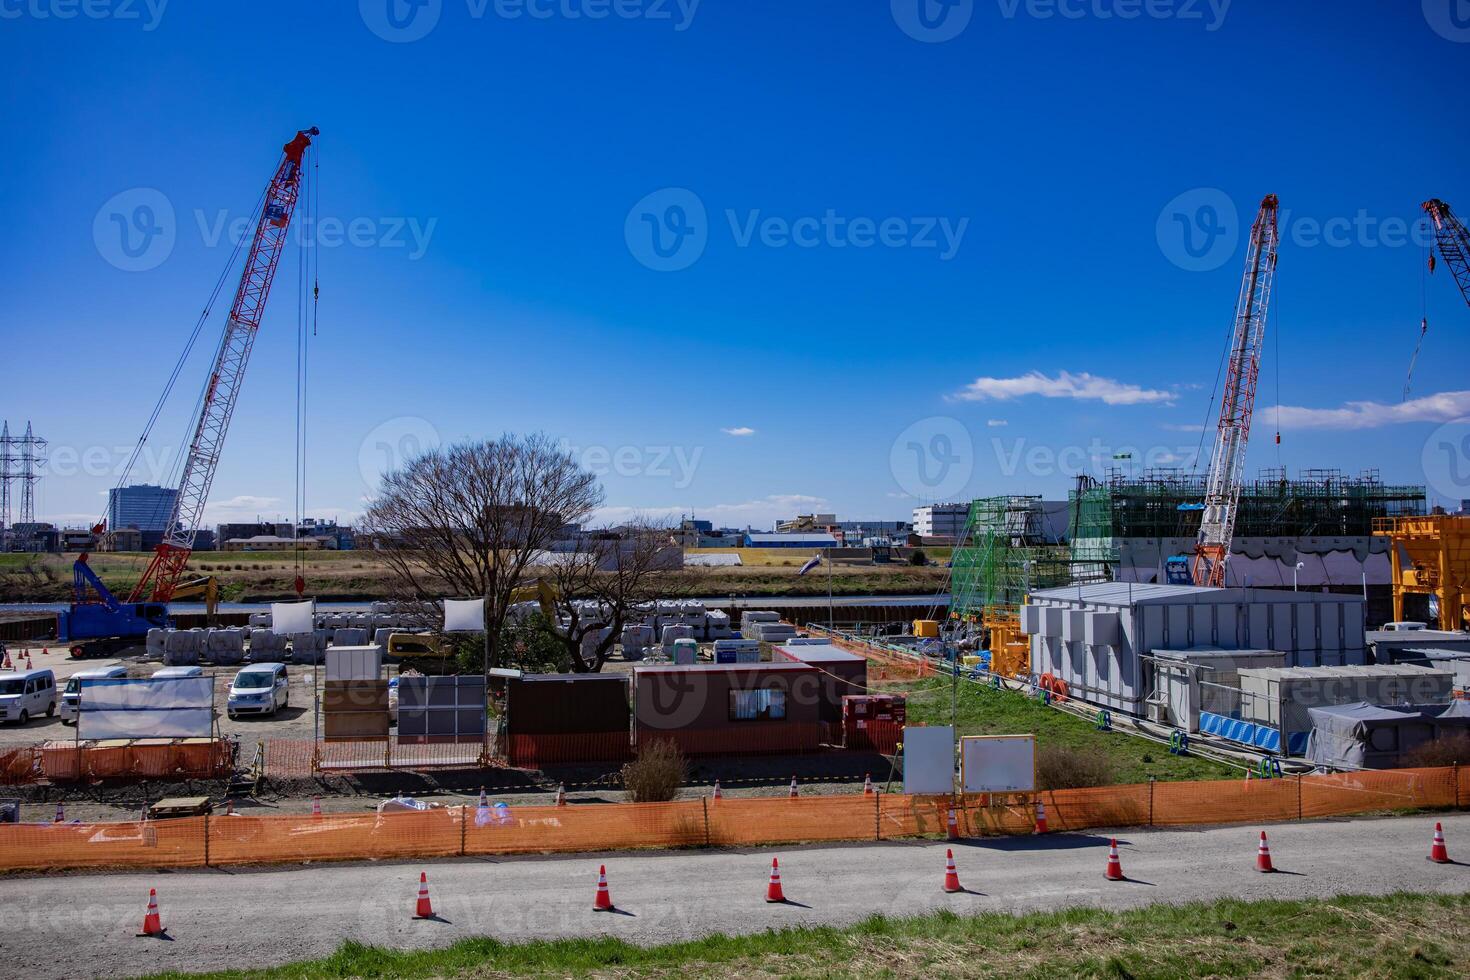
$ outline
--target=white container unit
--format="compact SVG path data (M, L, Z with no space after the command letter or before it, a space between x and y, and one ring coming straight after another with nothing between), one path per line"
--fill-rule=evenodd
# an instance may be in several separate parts
M346 646L329 648L325 653L325 680L330 681L378 680L382 673L382 653L377 646Z

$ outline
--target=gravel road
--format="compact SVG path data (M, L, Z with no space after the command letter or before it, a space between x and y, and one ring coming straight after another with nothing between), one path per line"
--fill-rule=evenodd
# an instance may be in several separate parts
M193 971L270 965L329 954L344 938L404 948L434 946L481 934L511 940L606 933L644 944L802 924L848 924L875 912L899 914L942 908L968 912L1096 905L1112 908L1233 896L1295 898L1413 890L1459 894L1470 888L1470 864L1435 865L1426 861L1434 817L1287 824L1267 827L1278 874L1254 871L1257 827L1119 832L1127 882L1104 881L1107 837L1082 834L963 842L955 847L964 894L941 892L945 845L934 841L748 851L668 852L321 866L304 868L9 878L5 883L0 940L7 975L35 977L122 976L165 970ZM156 887L171 941L137 938L149 887ZM1443 816L1451 856L1470 857L1470 814ZM427 870L438 922L411 920L419 870ZM619 915L591 912L598 864L605 862ZM788 905L767 905L763 899L772 854L779 857Z

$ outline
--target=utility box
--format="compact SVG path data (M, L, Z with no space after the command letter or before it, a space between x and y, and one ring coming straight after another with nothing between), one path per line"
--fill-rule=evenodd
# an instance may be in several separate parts
M325 656L326 669L325 676L327 681L363 681L380 679L382 672L382 649L375 645L368 646L342 646L328 649Z

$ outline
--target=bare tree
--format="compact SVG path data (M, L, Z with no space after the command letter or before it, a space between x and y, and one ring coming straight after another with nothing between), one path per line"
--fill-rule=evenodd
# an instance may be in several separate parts
M543 434L519 437L507 434L494 441L469 442L428 450L385 476L364 517L363 526L394 581L396 598L425 605L445 596L485 598L485 669L499 665L498 644L516 588L524 582L528 566L549 547L566 525L583 523L603 499L596 478Z
M641 618L640 606L679 592L676 576L682 568L682 549L673 544L668 527L640 520L615 528L585 534L575 553L554 556L558 560L546 570L546 581L553 586L556 621L551 627L565 644L573 672L590 674L600 671L612 653L624 626Z

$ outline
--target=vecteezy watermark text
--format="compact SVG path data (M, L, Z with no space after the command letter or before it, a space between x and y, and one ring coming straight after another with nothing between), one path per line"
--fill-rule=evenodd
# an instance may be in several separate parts
M171 256L182 230L190 228L188 218L181 224L170 198L155 188L130 188L111 197L95 212L92 231L94 244L100 256L116 268L130 272L147 271L158 267ZM301 248L377 248L401 251L410 262L424 257L437 227L438 219L413 216L360 216L349 218L327 216L314 220L307 214L294 215L287 235ZM222 209L210 212L197 208L191 212L193 229L204 248L235 247L250 240L257 224L254 218Z
M909 249L933 251L942 262L957 256L970 223L969 217L904 216L848 216L828 207L820 214L795 216L769 215L759 208L741 210L728 207L723 213L723 222L736 248L805 249ZM688 188L665 188L641 198L627 214L624 227L625 243L635 259L654 271L679 271L696 263L705 252L714 229L703 200Z
M137 22L146 33L157 29L162 19L169 0L0 0L0 20L70 21L80 18L90 20L113 20L123 22Z
M647 445L643 446L625 445L614 447L599 445L577 446L564 439L558 445L561 451L572 456L583 469L598 477L613 475L625 478L645 478L670 481L674 489L683 490L692 485L704 451L702 446Z
M675 32L687 31L692 24L702 0L464 0L464 13L470 21L480 21L490 17L505 21L602 21L612 19L670 25ZM445 0L359 0L359 11L362 21L372 33L390 43L409 43L423 39L437 27L445 12Z

